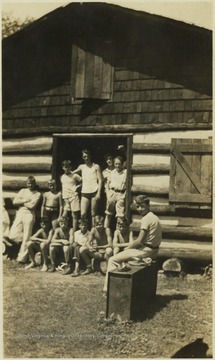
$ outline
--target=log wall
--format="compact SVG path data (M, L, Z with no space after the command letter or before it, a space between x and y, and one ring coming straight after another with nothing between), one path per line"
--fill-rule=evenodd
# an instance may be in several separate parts
M211 131L194 131L154 132L137 133L133 135L131 167L131 189L132 201L137 194L148 194L150 198L152 211L159 216L163 229L163 242L160 254L163 257L167 257L171 254L183 258L195 259L201 251L200 260L209 261L212 256L212 220L210 208L204 207L192 208L188 206L187 209L176 209L174 205L170 205L168 199L170 174L169 176L170 158L170 144L172 138L207 138L212 135ZM47 190L47 182L51 178L52 162L53 140L51 136L38 138L38 137L27 138L7 139L3 141L3 195L11 217L15 215L15 209L12 204L13 199L18 190L26 186L26 180L29 175L34 175L41 191L43 192ZM136 235L139 230L141 217L138 214L134 207L131 206L131 228Z

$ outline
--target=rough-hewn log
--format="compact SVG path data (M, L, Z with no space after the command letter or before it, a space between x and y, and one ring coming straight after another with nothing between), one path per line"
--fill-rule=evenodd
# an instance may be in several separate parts
M169 154L170 152L170 144L166 143L159 143L161 144L155 143L157 144L149 143L133 143L132 146L133 153L148 153L165 154Z
M213 250L212 247L212 243L201 242L193 241L189 241L185 242L180 240L170 240L164 239L161 244L159 251L159 257L165 258L176 257L180 259L191 260L201 262L207 261L211 262L212 260L212 254Z
M167 238L177 238L182 239L186 238L190 239L195 238L201 239L204 238L210 240L212 240L212 228L194 227L184 227L180 226L178 227L174 227L162 226L164 236Z
M22 156L3 156L3 169L4 171L13 172L20 172L27 173L31 171L36 172L51 172L52 161L52 157L50 156L36 156L38 155L30 156L26 156L20 155Z
M26 183L27 177L31 174L29 174L25 176L12 176L12 174L10 175L4 175L3 178L3 189L6 190L18 191L22 188L24 188L26 187ZM48 189L48 182L51 177L51 175L49 174L43 174L45 175L38 174L34 174L35 178L40 189Z
M166 188L153 187L149 186L133 185L131 189L131 192L134 194L143 194L157 196L163 196L168 197L169 193L169 190Z
M3 133L4 137L11 137L15 135L29 135L29 132L34 135L58 133L68 132L75 133L86 133L84 132L95 133L119 132L123 133L132 132L156 131L179 130L193 129L194 130L212 130L212 124L206 123L186 123L169 123L159 124L159 123L135 125L129 124L112 125L108 125L100 126L102 125L84 126L74 126L76 125L66 126L62 127L62 126L39 127L28 129L30 128L3 129Z
M169 226L163 225L162 228L163 237L170 239L203 239L208 241L212 240L212 228L197 227ZM138 222L133 222L130 227L132 231L137 232L139 231L140 227L140 223Z
M134 174L144 174L148 173L155 174L169 174L170 170L170 164L146 164L144 165L139 164L135 165L132 165L131 172Z
M186 198L186 202L188 203L192 202L194 203L211 204L212 198L210 194L197 194L191 193L193 194L185 193L178 194L172 193L170 193L169 200L170 202L175 203L184 203Z
M150 210L156 214L161 215L175 215L175 210L174 205L150 205ZM133 215L134 214L138 214L138 212L134 203L132 203L130 208Z
M33 137L31 138L18 139L8 140L4 140L3 143L3 152L4 154L9 153L45 153L50 152L50 151L52 147L52 137ZM33 132L31 130L27 129L25 130L28 130L28 134Z

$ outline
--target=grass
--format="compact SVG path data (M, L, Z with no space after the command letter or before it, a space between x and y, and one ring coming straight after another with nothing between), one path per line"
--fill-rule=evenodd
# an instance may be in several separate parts
M159 275L158 281L157 296L148 308L148 315L146 320L142 322L120 322L115 318L107 320L103 317L106 307L106 300L102 295L102 290L104 278L100 273L74 278L70 276L63 276L59 273L41 273L38 268L29 270L25 270L15 262L4 260L3 266L4 272L4 357L41 358L112 358L116 357L133 358L143 357L152 358L168 357L181 347L199 337L203 337L211 349L212 345L212 279L207 280L200 275L188 275L184 279L178 278L167 278L163 275Z

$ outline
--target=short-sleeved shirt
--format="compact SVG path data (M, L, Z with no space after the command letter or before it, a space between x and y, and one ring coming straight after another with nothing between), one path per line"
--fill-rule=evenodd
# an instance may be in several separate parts
M90 232L88 231L84 234L80 231L82 230L77 230L74 235L74 239L76 243L77 243L81 246L87 246L89 243L89 238Z
M111 188L115 188L119 190L124 190L126 189L126 185L127 171L126 169L122 170L120 173L115 169L111 171L110 178L109 177L110 182L109 187Z
M81 182L81 177L77 174L72 174L72 173L68 175L67 174L63 174L61 177L62 191L62 195L63 199L67 199L77 195L77 193L76 188L77 184Z
M141 225L140 229L145 230L146 230L146 236L144 240L144 247L147 243L148 244L154 248L159 247L160 244L162 239L162 229L161 224L159 219L156 215L151 212L149 212L144 216L142 217L141 221Z

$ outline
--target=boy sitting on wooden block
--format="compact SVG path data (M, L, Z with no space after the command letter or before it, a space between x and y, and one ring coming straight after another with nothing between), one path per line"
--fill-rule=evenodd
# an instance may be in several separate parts
M136 207L141 216L142 216L140 230L139 234L136 240L135 240L126 247L125 250L113 256L109 259L107 271L103 291L107 293L108 277L108 272L113 270L120 266L123 262L131 260L135 258L147 258L156 259L158 255L159 248L162 238L162 230L160 222L157 216L150 211L150 202L149 198L145 195L140 195L135 198Z

